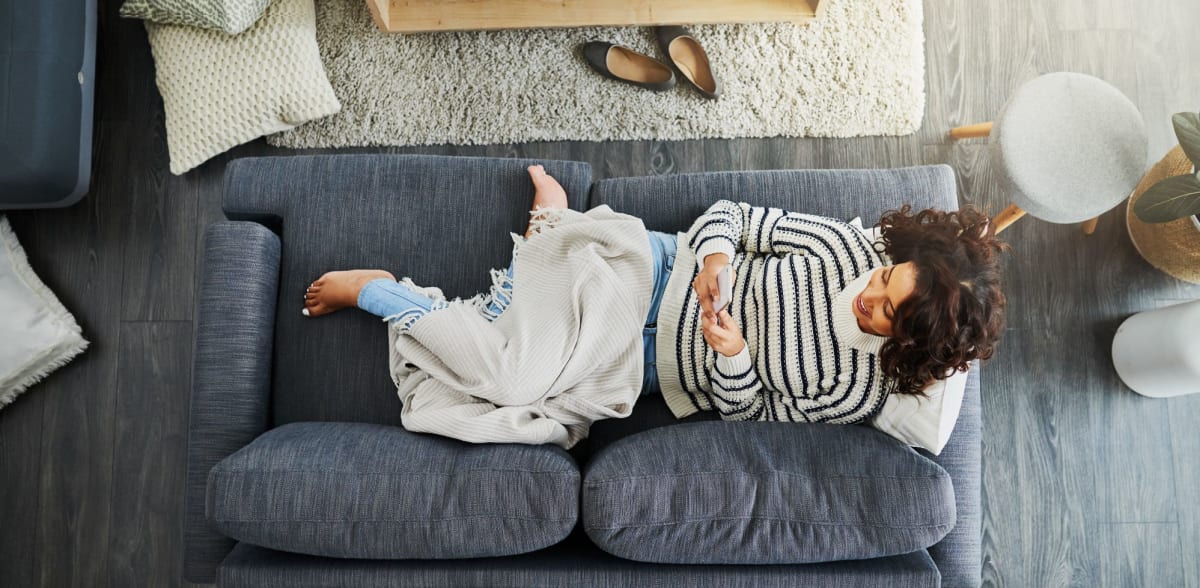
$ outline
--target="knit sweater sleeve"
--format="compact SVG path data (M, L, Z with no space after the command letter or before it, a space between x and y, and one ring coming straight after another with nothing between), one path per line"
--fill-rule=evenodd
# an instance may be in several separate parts
M723 421L761 421L768 420L765 408L764 387L755 369L747 345L736 355L729 357L718 354L711 376L713 405Z
M865 378L847 387L833 382L818 384L824 389L812 393L810 397L792 397L786 410L766 409L772 392L762 384L747 346L737 355L730 357L718 354L711 376L713 405L723 421L765 421L769 420L812 423L852 424L861 422L872 416L879 403L868 402L879 383Z
M698 265L702 266L706 256L716 253L724 253L732 259L737 251L767 254L798 254L819 256L836 265L840 271L854 275L872 263L872 258L877 256L866 236L851 224L840 220L821 216L786 211L776 208L752 206L746 203L737 203L727 200L719 200L693 223L686 236L689 247L694 251Z

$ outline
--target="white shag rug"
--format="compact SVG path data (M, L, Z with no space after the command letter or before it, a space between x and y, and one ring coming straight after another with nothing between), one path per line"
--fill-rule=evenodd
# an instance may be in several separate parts
M714 70L725 86L720 100L705 100L682 80L673 91L657 93L603 78L588 67L577 47L588 40L607 40L662 59L650 27L607 27L410 34L388 34L377 31L363 0L322 0L317 2L317 39L327 74L343 107L339 113L267 138L272 145L297 148L400 145L491 144L559 140L669 140L747 137L839 137L910 134L920 128L925 104L922 0L829 0L823 17L807 24L698 25L690 28L709 55Z

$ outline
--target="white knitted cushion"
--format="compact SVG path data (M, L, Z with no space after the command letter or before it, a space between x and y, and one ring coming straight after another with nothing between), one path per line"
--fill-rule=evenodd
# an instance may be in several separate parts
M230 34L238 34L249 28L261 15L272 0L126 0L119 11L122 17L143 19L159 23L185 25L217 30Z
M180 174L231 148L264 135L293 128L301 123L336 113L341 108L323 68L315 36L315 14L312 0L276 0L253 27L234 37L218 31L145 22L156 66L157 84L164 102L171 173Z
M954 430L963 400L968 372L957 372L947 378L937 380L923 389L924 397L910 394L890 394L880 411L870 423L873 427L911 446L923 448L938 456Z
M28 264L25 254L5 217L0 216L0 297L4 308L0 315L0 407L12 402L18 395L54 370L68 362L87 347L88 343L81 335L80 328L73 317L36 275Z

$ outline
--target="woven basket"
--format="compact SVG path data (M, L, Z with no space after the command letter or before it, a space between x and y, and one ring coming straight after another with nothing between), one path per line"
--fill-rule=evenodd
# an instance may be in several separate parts
M1200 285L1200 231L1190 216L1169 222L1152 224L1140 221L1134 211L1135 202L1153 185L1169 177L1193 173L1193 165L1181 148L1177 145L1143 177L1129 200L1127 208L1127 225L1133 244L1144 259L1156 268L1178 279Z

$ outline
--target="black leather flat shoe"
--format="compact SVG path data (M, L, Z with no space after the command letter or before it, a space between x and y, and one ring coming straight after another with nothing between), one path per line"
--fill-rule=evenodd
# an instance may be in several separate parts
M663 91L671 89L676 85L674 71L664 63L626 47L600 41L592 41L582 45L581 50L585 59L591 67L605 77L639 86L654 91Z
M721 84L712 71L707 54L697 41L686 28L679 26L656 27L656 34L662 53L668 57L670 63L681 72L682 76L706 98L715 99L721 95Z

